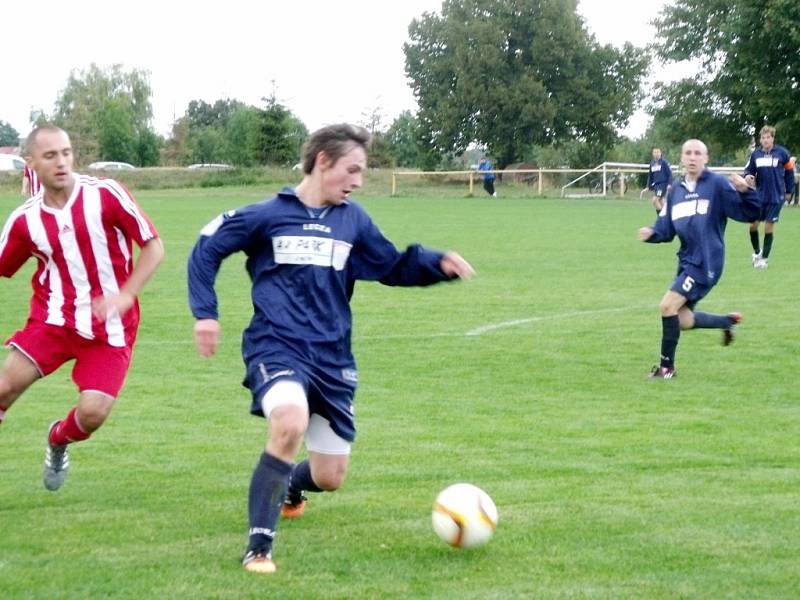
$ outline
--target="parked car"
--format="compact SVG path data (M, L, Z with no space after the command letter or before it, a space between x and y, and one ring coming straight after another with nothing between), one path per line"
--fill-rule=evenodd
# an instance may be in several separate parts
M233 166L227 164L215 163L200 163L196 164L188 165L187 169L192 170L199 170L220 171L229 170L233 169Z
M99 162L94 162L88 165L88 168L94 170L132 170L136 168L136 167L128 163L123 162L109 161L101 161Z
M26 165L25 160L19 156L11 154L0 154L0 171L22 171Z

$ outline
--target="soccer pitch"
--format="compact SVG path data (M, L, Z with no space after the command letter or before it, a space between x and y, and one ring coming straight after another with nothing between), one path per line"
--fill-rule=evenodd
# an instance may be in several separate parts
M359 431L346 484L337 493L312 495L303 519L280 523L274 550L279 572L267 577L246 573L238 563L246 542L248 484L264 440L265 422L248 415L250 395L241 385L240 333L250 317L249 284L240 255L226 261L218 279L223 337L219 355L206 361L194 352L186 293L186 258L200 228L220 212L258 200L274 191L255 187L134 192L163 237L168 257L142 295L142 324L128 381L107 424L90 441L71 447L71 474L59 493L46 492L40 479L48 423L66 414L76 397L68 366L33 386L8 413L0 432L0 596L4 598L665 598L788 598L800 590L800 406L796 369L800 323L800 209L783 209L768 270L752 269L747 225L729 222L726 272L700 310L744 313L735 344L723 349L718 331L683 331L677 355L677 379L648 382L645 374L657 362L661 327L657 304L675 273L677 245L637 243L636 230L654 221L647 201L489 198L368 198L362 202L386 235L400 247L413 242L461 252L479 272L473 281L402 290L360 281L353 296L354 346L361 380L355 406ZM473 482L491 494L501 514L497 533L486 546L470 551L449 549L432 532L429 514L438 491L457 481ZM12 280L0 280L0 332L5 338L22 325L28 310L31 262ZM0 193L0 215L6 219L19 197Z

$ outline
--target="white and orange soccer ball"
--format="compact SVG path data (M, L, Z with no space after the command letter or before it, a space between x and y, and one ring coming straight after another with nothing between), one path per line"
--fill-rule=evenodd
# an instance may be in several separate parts
M435 533L444 541L454 547L467 548L479 546L487 542L492 536L497 526L499 514L495 504L489 495L478 487L468 483L457 483L446 488L437 496L432 513L432 522Z

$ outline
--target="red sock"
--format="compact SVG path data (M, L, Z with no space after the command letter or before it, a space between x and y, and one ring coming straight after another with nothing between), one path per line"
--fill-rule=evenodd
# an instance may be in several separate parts
M81 441L89 438L91 434L84 431L78 422L77 413L77 407L73 407L65 419L61 420L57 424L51 431L49 440L52 445L64 445L73 442Z

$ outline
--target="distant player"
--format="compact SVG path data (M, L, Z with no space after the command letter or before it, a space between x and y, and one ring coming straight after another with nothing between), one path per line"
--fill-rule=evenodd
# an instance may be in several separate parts
M668 161L662 157L662 152L660 148L655 147L652 151L652 159L650 163L646 187L653 192L651 201L657 213L661 211L669 188L672 183L672 173L670 165Z
M768 267L768 259L772 249L775 224L778 222L782 206L791 199L795 187L794 174L794 164L786 148L774 144L776 128L764 125L760 131L760 146L754 149L745 168L745 179L751 185L755 183L761 202L760 216L751 223L749 228L751 244L753 249L752 263L755 268L763 269ZM759 233L758 229L760 221L764 221L764 234L763 247L759 243Z
M72 378L79 390L78 402L62 420L53 422L48 430L43 478L45 487L53 492L62 486L69 469L68 444L86 439L104 423L125 380L139 323L138 294L163 258L163 247L153 226L124 187L112 180L101 180L73 173L73 154L68 134L55 126L40 126L30 133L26 142L26 160L41 181L42 189L13 211L0 234L0 276L12 277L31 256L39 263L32 279L33 294L29 317L23 329L13 334L6 344L10 350L0 371L0 422L16 399L36 380L49 374L73 359ZM142 248L134 265L132 243Z
M723 271L725 250L724 233L728 218L747 223L759 212L758 194L739 175L733 175L729 180L706 169L708 154L705 144L698 139L690 139L682 145L681 161L685 171L685 178L670 189L663 207L654 226L641 228L638 233L638 240L651 243L671 242L676 235L682 243L678 252L678 274L661 300L662 332L660 364L652 369L649 377L669 379L675 376L675 356L681 329L714 328L723 330L722 345L729 345L733 340L735 327L742 317L737 313L723 315L695 312L696 304L706 296L718 282Z
M484 172L483 179L483 187L488 194L493 197L497 197L497 195L494 184L497 175L493 172L493 165L486 157L482 157L479 162L478 171Z
M786 202L787 205L792 205L797 208L798 204L798 201L800 189L800 185L798 181L798 175L800 167L795 156L793 156L789 158L793 166L794 178L794 186L793 193L789 197L789 198Z
M21 194L24 199L26 199L35 195L40 191L41 187L37 174L28 164L24 167Z
M355 431L353 404L358 377L351 349L351 315L349 303L356 280L376 280L390 286L421 286L474 275L471 267L458 253L439 253L414 244L401 253L381 233L362 207L348 198L361 184L367 165L366 147L370 136L365 129L345 124L326 127L313 133L303 149L303 181L294 189L286 187L274 198L220 215L205 227L190 256L188 268L189 300L195 322L194 333L199 354L213 356L221 337L214 281L223 259L239 250L247 255L246 267L251 280L254 314L241 342L246 370L245 384L252 393L251 413L269 419L268 441L252 476L249 495L249 542L242 562L247 571L270 574L276 570L271 551L281 508L286 518L301 516L305 505L304 491L333 491L340 487L346 474ZM309 459L292 464L304 438Z

